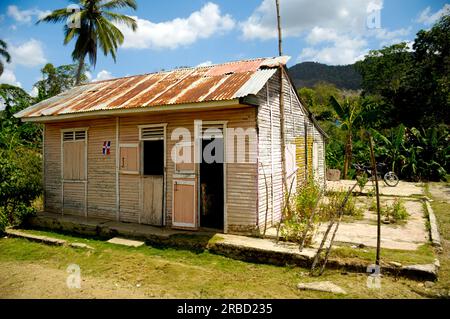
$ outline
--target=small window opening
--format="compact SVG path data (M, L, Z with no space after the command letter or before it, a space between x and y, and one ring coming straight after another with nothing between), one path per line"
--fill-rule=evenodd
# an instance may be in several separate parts
M143 141L143 175L164 175L164 140L154 140L150 141Z

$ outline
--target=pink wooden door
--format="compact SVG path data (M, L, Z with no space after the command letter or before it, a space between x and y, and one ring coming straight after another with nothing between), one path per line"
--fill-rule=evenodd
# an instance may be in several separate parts
M173 202L172 221L173 227L178 228L197 228L196 207L196 189L194 180L174 180L173 187Z

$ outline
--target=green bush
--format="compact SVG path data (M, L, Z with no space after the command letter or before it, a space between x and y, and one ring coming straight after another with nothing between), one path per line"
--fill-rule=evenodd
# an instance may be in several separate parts
M362 174L356 177L356 178L358 185L360 189L361 194L362 193L364 188L366 185L368 181L368 177L366 173L364 173Z
M343 215L348 216L359 218L363 216L363 211L362 209L357 207L356 205L356 201L355 196L351 195L350 195L347 202L345 206L344 205ZM344 196L345 198L345 194L344 192Z
M341 192L332 192L327 195L327 201L321 204L321 216L325 221L330 219L333 217L337 217L339 210L343 203L347 194L347 193L343 191ZM356 201L354 196L350 195L343 209L343 216L350 216L360 218L363 214L363 210L357 207L356 206Z
M0 232L3 231L7 224L12 225L17 225L21 223L25 217L36 212L32 206L32 202L42 193L42 183L41 168L42 162L41 155L34 150L26 148L22 146L17 146L10 149L0 151Z
M376 199L373 199L370 204L368 208L369 212L370 211L376 212L377 210L377 203Z
M290 209L286 211L284 219L280 229L281 236L286 240L296 242L300 242L311 215L319 199L321 191L319 186L312 179L300 187L295 195L290 200ZM309 229L306 235L306 244L309 244L316 229L317 222L319 221L319 214L317 213L313 219Z
M391 206L387 205L385 209L383 211L382 209L382 214L391 221L393 222L402 221L406 220L409 216L409 215L404 205L404 203L402 199L396 198L392 204Z

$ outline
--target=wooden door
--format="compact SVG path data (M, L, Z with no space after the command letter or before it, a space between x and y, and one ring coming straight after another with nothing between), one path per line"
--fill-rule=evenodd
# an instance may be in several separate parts
M163 176L143 176L143 210L141 218L141 223L146 224L158 226L163 226L163 188L164 180Z
M172 221L173 227L180 228L197 228L196 207L196 195L195 180L174 180L173 187L173 200Z

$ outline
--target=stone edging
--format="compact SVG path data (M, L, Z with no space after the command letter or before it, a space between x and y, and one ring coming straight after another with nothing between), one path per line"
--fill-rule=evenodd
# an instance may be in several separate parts
M430 239L434 247L442 248L442 246L439 232L436 217L430 204L430 200L428 198L424 198L423 200L425 204L428 213L428 217L430 226Z

